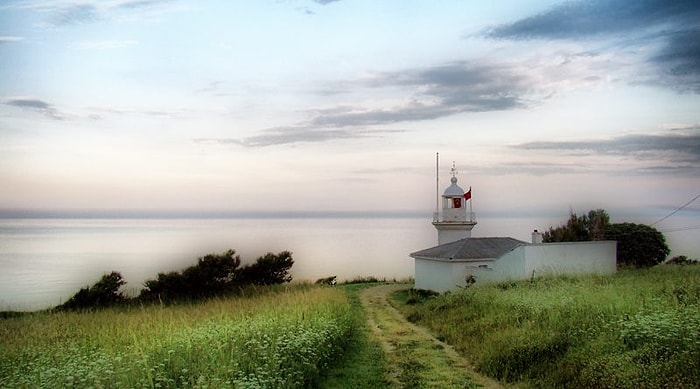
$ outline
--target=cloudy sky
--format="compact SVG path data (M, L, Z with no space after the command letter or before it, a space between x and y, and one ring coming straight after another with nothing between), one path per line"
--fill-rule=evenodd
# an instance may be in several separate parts
M700 4L697 0L505 1L258 0L253 1L75 0L4 0L0 8L0 210L219 211L347 211L431 213L435 203L435 152L440 152L442 183L447 183L449 168L455 160L461 186L473 188L474 212L489 215L565 214L604 207L614 218L636 217L649 223L663 217L700 193ZM676 215L700 225L700 201L694 201Z

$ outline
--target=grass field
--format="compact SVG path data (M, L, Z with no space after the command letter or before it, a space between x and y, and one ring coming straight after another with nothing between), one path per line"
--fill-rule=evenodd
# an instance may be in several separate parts
M546 278L473 287L437 297L405 292L397 296L397 307L411 320L429 328L472 360L479 372L504 381L535 387L628 388L666 387L683 388L697 388L700 382L700 266L660 266L647 270L630 270L606 277L601 276Z
M0 320L0 388L54 388L65 387L88 388L230 387L253 388L282 388L315 385L327 367L337 359L353 336L357 322L353 317L352 306L346 294L340 289L301 286L263 290L256 297L215 299L197 303L168 306L125 307L88 312L38 313Z

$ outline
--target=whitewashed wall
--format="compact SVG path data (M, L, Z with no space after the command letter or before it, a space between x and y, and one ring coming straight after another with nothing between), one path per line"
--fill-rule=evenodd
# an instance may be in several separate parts
M520 246L491 263L489 269L471 268L467 270L476 278L477 282L498 282L508 280L514 280L527 279L533 276L538 276L556 274L611 274L616 272L616 241L596 241L591 242L551 243Z
M421 259L415 259L415 281L414 288L421 289L431 290L442 293L446 291L453 290L459 286L464 286L467 275L471 273L471 269L480 265L492 263L494 261L468 262L462 262L456 261L452 262Z

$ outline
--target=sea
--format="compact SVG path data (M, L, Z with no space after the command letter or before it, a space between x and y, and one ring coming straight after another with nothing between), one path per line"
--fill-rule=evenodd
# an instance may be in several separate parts
M195 264L198 258L211 253L221 253L233 248L240 255L243 263L251 263L267 252L292 251L294 262L291 272L294 281L314 281L321 277L337 276L340 281L372 276L380 279L401 280L413 277L413 263L409 253L437 245L437 232L431 224L433 215L397 217L351 217L345 216L303 217L153 218L0 218L0 310L30 311L52 307L63 303L81 288L94 284L104 274L114 271L120 272L126 281L125 293L136 296L146 280L155 278L159 272L178 271ZM535 227L543 230L561 222L548 219L494 217L479 220L472 236L508 236L530 242L530 234Z

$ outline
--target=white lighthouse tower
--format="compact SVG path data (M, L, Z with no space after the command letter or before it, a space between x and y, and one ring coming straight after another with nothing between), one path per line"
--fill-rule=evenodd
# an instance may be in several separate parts
M466 193L457 183L457 173L454 163L451 169L451 185L447 187L442 195L442 211L436 210L432 223L438 231L438 244L440 245L471 237L471 230L477 223L474 216L471 205L471 187ZM467 210L467 202L469 202L469 210Z

